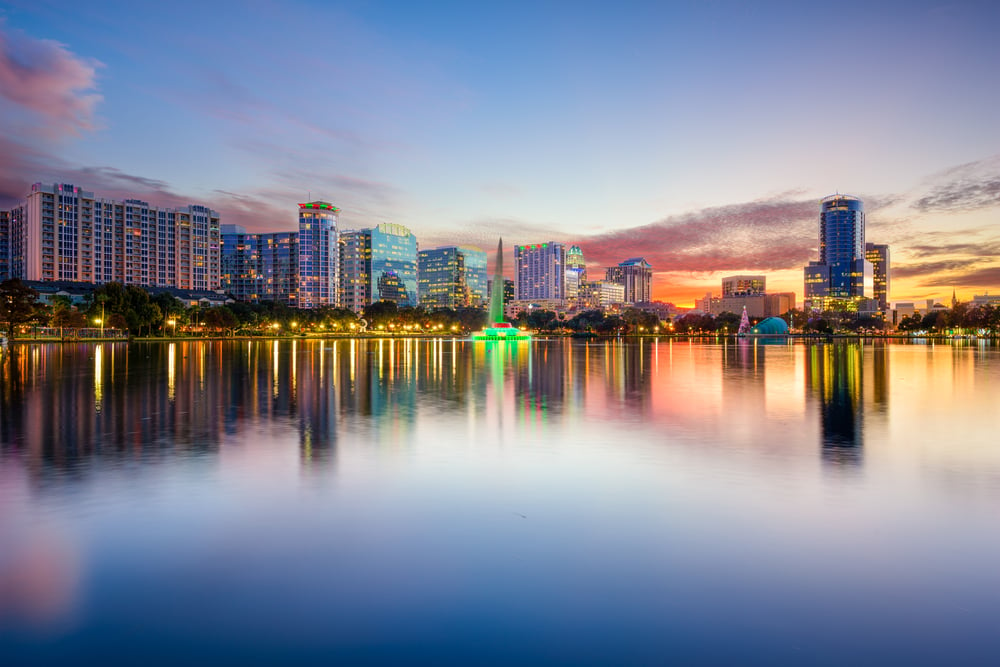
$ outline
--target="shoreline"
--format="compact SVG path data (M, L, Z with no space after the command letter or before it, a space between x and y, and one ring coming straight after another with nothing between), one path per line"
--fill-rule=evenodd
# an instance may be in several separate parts
M942 334L914 335L893 333L879 334L794 334L774 335L754 334L743 336L732 334L636 334L618 335L582 334L578 332L565 334L553 333L532 333L534 340L576 339L581 340L725 340L734 342L740 340L754 341L759 340L775 341L779 340L831 342L835 341L864 340L908 341L917 340L950 341L973 340L1000 340L1000 334L973 335L954 335ZM466 340L473 342L471 334L445 336L434 333L422 334L418 333L398 334L379 333L359 334L294 335L276 336L271 335L199 336L145 336L108 338L92 337L71 338L47 337L15 338L6 340L6 347L40 344L163 342L208 342L238 340L243 341L324 340L384 340L425 339Z

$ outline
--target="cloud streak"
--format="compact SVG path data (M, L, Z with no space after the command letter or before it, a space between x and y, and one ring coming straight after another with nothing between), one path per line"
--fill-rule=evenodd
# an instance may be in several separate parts
M778 198L703 209L689 214L673 216L652 224L590 236L579 243L589 264L611 266L629 257L644 256L656 271L701 273L706 272L751 270L758 271L799 268L816 257L816 222L818 207L815 200L789 200Z
M912 204L913 208L924 213L943 212L965 212L1000 206L1000 157L995 157L957 166L947 170L937 176L938 183Z
M0 22L0 98L44 119L41 129L47 133L64 134L75 134L85 130L94 130L95 109L103 97L94 91L97 68L101 66L100 62L75 56L63 45L55 41L31 38L17 31L7 30L4 24Z
M951 286L970 288L996 288L1000 283L1000 266L978 268L970 271L944 276L934 276L931 280L925 281L926 285L937 287L953 287Z

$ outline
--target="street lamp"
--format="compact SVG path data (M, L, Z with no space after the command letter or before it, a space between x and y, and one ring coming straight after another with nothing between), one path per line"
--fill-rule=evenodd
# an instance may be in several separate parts
M176 319L171 319L167 320L167 324L171 326L172 328L172 337L175 337L176 333Z
M104 321L103 317L101 318L95 318L94 323L100 325L100 336L103 340L104 334ZM103 313L103 303L102 305L102 315Z

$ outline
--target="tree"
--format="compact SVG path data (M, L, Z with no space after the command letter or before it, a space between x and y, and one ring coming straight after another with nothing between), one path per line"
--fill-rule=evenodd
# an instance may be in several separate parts
M922 317L918 314L915 313L912 315L901 318L897 326L897 330L909 332L921 330L922 326Z
M76 329L85 327L87 323L85 314L73 308L68 308L62 307L56 309L50 320L50 326L56 327L60 327L60 337L62 337L62 329L67 328Z
M633 307L629 307L622 314L622 318L629 326L632 331L642 331L648 333L652 333L659 325L659 319L655 314Z
M574 331L583 332L594 332L602 328L605 318L604 313L600 310L587 310L577 314L566 323L567 327Z
M367 306L364 311L364 318L367 320L369 329L373 329L381 326L385 328L391 323L395 323L398 312L398 305L393 301L380 301Z
M729 332L734 333L738 331L742 315L738 315L729 311L721 313L715 317L714 325L714 329L718 331L724 329Z
M38 292L23 284L19 279L14 278L0 282L0 323L5 327L7 338L15 338L17 327L37 319L41 312L41 308L37 302Z
M527 324L529 328L536 330L542 330L551 328L557 317L556 312L543 309L532 309L527 315Z
M231 310L225 306L220 306L208 309L202 312L202 317L205 327L217 331L230 331L237 326L238 320Z

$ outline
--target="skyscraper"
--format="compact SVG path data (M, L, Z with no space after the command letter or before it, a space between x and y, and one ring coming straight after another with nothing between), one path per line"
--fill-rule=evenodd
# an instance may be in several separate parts
M322 306L337 306L339 302L339 271L338 218L339 209L328 202L316 201L299 204L298 260L299 266L298 306L302 308L314 308Z
M237 225L222 225L221 288L238 300L252 302L272 301L293 307L297 306L299 278L298 232L247 233L245 229Z
M485 303L486 297L487 256L483 250L454 246L446 246L432 249L418 251L418 283L419 301L422 306L436 308L478 305Z
M24 207L20 206L8 211L0 211L0 281L23 276L23 271L23 223Z
M550 242L545 243L515 246L515 264L516 298L520 301L540 300L549 301L564 301L566 297L565 286L566 248L562 243Z
M819 260L810 262L804 270L805 286L805 300L807 307L831 300L858 300L871 295L872 266L865 258L865 218L862 201L856 197L838 194L821 200L819 247Z
M567 252L566 257L566 299L571 302L576 301L579 296L580 286L587 278L585 261L582 251L579 246L572 245Z
M194 205L178 208L162 208L137 199L107 200L71 184L45 185L37 182L32 187L19 222L14 215L9 217L10 274L26 280L52 281L61 280L100 283L115 281L125 284L171 287L196 290L217 289L219 285L220 259L219 214L204 206Z
M414 306L418 305L417 266L417 241L415 236L406 226L390 223L383 223L370 230L371 242L371 265L370 282L372 289L372 301L394 301L399 306Z
M341 236L340 253L342 268L340 284L341 300L343 307L359 312L372 303L379 301L392 301L401 306L414 306L418 304L418 262L416 238L408 228L399 224L383 223L373 228L344 231Z
M341 268L340 285L341 305L359 314L371 301L371 229L360 230L344 230L340 236L340 256Z
M623 285L624 289L624 303L631 304L651 301L651 285L652 269L650 264L643 257L627 259L616 267L609 267L606 271L606 280Z
M885 244L866 243L866 258L873 266L873 276L874 298L878 301L880 312L885 313L889 310L890 272L890 253L889 246Z

